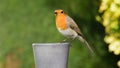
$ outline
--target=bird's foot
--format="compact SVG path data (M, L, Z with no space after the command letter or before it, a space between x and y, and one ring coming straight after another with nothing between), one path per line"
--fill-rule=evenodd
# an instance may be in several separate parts
M73 38L72 40L68 39L65 39L60 42L61 43L66 43L66 42L70 43L70 47L72 47L72 45L71 45Z
M65 39L60 42L63 43L67 42L67 39Z

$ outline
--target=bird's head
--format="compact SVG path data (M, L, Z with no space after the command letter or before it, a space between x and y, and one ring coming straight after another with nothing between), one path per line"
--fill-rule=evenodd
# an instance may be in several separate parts
M63 10L59 9L55 10L54 12L56 16L59 15L64 15L65 14Z

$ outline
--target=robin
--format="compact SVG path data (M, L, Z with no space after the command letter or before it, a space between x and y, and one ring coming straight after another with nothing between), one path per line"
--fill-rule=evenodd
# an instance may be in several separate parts
M90 51L93 53L93 51L89 44L88 43L84 38L82 33L81 32L79 28L73 19L69 16L62 10L60 9L58 9L53 12L55 12L56 20L56 26L59 32L66 37L72 39L78 38L81 42L85 43Z

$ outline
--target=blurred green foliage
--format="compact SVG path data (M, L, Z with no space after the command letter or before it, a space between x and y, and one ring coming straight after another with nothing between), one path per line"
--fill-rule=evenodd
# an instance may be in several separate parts
M70 50L69 63L69 68L117 68L117 66L115 62L117 61L118 57L114 56L113 54L109 53L106 45L103 40L105 35L104 27L96 21L95 15L99 14L98 11L100 5L100 1L98 0L75 0L77 1L71 0L67 1L63 0L59 1L60 0L52 0L54 1L48 0L1 0L0 3L0 63L3 63L2 66L2 68L6 68L6 65L7 61L6 56L9 56L9 54L13 54L16 56L12 58L15 60L18 59L19 61L19 67L17 68L34 68L34 61L32 47L32 43L38 43L59 42L65 38L57 31L57 30L55 26L54 15L54 10L57 9L62 9L70 16L74 19L79 26L81 30L90 44L93 48L96 54L96 56L92 57L91 56L89 53L89 52L85 46L81 46L84 44L81 44L78 40L74 40L72 44L72 46Z

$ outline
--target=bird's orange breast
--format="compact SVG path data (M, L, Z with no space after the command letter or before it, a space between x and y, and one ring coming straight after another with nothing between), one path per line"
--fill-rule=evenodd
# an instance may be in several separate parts
M61 15L56 16L56 27L63 30L67 29L66 16L61 14Z

